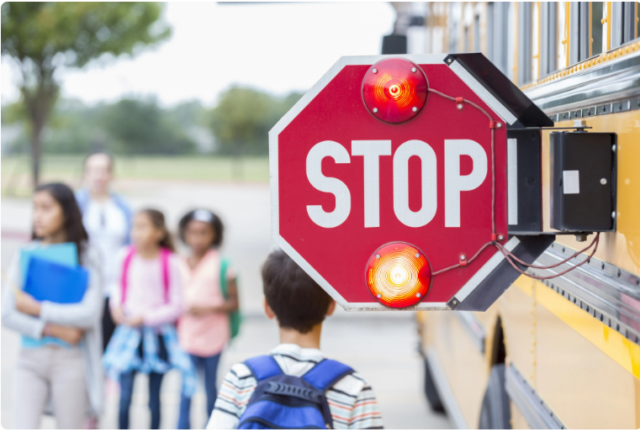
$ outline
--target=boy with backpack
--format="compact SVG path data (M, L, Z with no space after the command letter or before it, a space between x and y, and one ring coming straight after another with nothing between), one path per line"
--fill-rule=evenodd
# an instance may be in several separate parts
M280 249L269 255L262 269L265 313L269 319L276 318L280 329L280 344L267 355L255 357L234 365L224 379L212 414L206 429L304 428L339 429L371 429L382 428L382 422L375 396L369 384L361 376L348 366L334 360L326 359L319 349L323 319L334 312L337 303L291 259Z

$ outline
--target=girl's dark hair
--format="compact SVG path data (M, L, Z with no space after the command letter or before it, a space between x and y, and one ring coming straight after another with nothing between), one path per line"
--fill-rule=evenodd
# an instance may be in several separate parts
M147 208L138 212L147 215L155 227L164 231L164 235L159 242L159 246L168 249L173 252L175 252L175 248L170 234L166 226L164 214L156 209Z
M207 209L197 209L189 212L183 216L179 222L179 238L184 244L185 240L184 234L187 226L191 221L196 220L203 221L209 223L213 230L214 230L215 236L210 246L217 248L222 244L224 231L224 226L218 215ZM208 217L204 218L196 217L196 215L203 213ZM203 220L208 218L208 221Z
M63 225L65 232L66 241L75 243L77 247L78 258L78 262L81 263L81 258L86 247L88 239L88 235L83 225L82 216L73 192L66 184L60 183L47 183L37 187L34 193L43 192L47 192L62 208L64 220ZM32 229L32 240L40 239L36 235Z

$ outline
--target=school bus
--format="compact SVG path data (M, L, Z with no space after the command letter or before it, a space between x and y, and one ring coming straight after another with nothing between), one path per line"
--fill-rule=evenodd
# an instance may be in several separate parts
M602 232L597 252L588 263L560 277L540 282L522 275L486 312L418 312L417 317L420 351L424 359L426 396L431 409L445 411L459 428L561 428L640 429L640 45L637 3L625 2L495 3L430 3L421 6L421 28L408 31L409 53L413 48L428 53L455 52L482 52L560 127L572 127L575 121L584 122L591 132L617 133L617 207L615 232ZM557 263L587 245L573 236L557 236L555 242L536 261L544 266ZM549 231L549 140L550 130L542 131L542 162L544 231ZM540 275L553 275L550 271L535 271Z

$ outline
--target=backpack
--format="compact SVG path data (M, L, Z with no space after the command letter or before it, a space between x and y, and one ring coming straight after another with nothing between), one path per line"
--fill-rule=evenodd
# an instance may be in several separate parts
M302 377L297 377L284 374L276 360L270 354L249 359L243 362L250 370L258 383L249 401L246 409L239 419L238 429L333 429L333 422L325 392L338 381L354 371L350 367L334 360L325 359L318 363Z
M132 259L136 252L135 247L130 247L124 260L121 278L121 305L125 304L128 285L128 271ZM169 303L169 265L168 261L171 253L169 249L161 248L160 253L162 272L163 279L164 297L165 303Z
M227 258L223 257L221 260L220 277L220 286L224 299L227 300L228 298L228 282L226 276L227 270L229 266L229 262ZM230 339L232 340L239 334L240 326L242 322L242 316L239 309L229 314L230 324Z

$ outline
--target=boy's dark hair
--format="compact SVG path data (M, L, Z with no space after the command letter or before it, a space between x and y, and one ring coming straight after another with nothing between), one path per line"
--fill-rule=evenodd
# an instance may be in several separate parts
M215 236L210 246L217 248L222 244L224 231L224 226L218 215L207 209L197 209L189 212L182 217L179 222L179 228L178 232L180 240L185 244L185 239L184 235L187 225L193 220L199 220L210 224L215 234ZM206 217L199 217L200 213L206 215Z
M88 241L88 235L84 227L81 213L74 194L70 187L65 184L57 182L42 184L36 188L34 193L43 192L47 192L62 208L64 220L64 228L66 239L65 241L75 243L77 248L78 262L82 265L82 256ZM39 239L32 229L32 239Z
M146 214L155 228L165 231L163 237L159 240L159 247L168 249L172 252L175 252L175 248L170 234L166 226L164 214L160 211L155 209L149 208L139 210L138 214Z
M327 293L282 250L276 250L269 255L262 268L263 289L267 303L276 315L280 327L293 329L303 334L308 333L317 324L323 322L332 299Z

